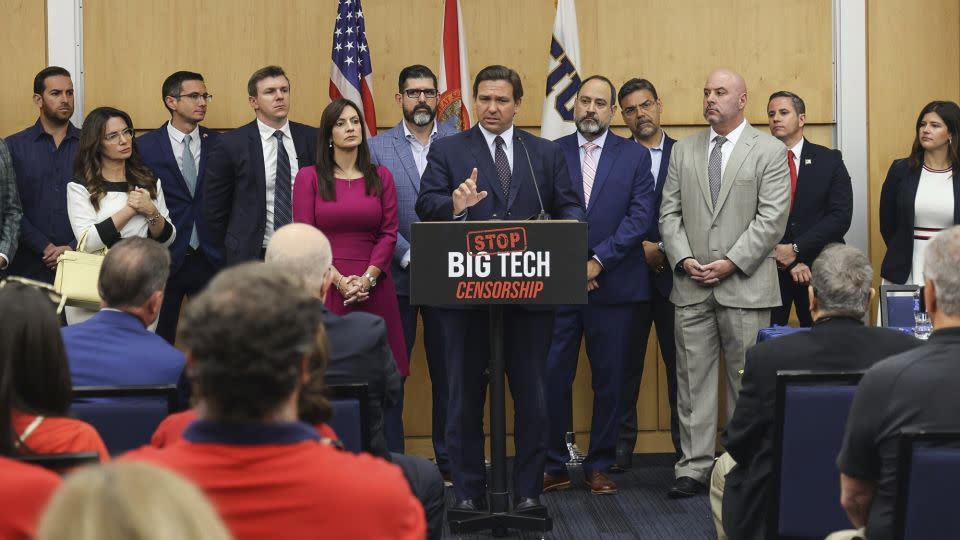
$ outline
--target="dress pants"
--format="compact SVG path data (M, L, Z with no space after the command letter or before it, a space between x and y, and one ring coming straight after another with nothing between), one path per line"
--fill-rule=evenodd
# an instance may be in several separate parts
M809 306L808 285L800 285L794 282L788 270L778 269L778 273L782 303L780 307L771 310L771 323L777 325L787 325L789 320L791 306L795 304L800 327L812 327L812 319Z
M182 264L176 272L169 277L164 292L164 297L156 329L156 333L172 345L175 341L182 302L185 296L192 297L201 291L215 274L217 270L200 251L194 250L188 247Z
M593 405L589 451L582 465L586 474L593 472L607 472L615 460L615 452L619 430L618 412L622 386L624 359L637 357L634 334L638 314L646 309L646 302L622 304L589 304L581 306L558 306L555 312L552 343L547 359L546 369L548 409L550 416L550 427L545 472L552 474L566 474L566 464L569 458L565 443L565 433L572 428L572 388L579 357L581 337L585 340L586 351L590 363L593 394Z
M430 306L411 306L409 296L397 295L399 308L409 358L412 358L411 352L416 338L418 311L423 321L424 345L432 392L432 440L436 464L442 473L449 473L449 465L445 437L447 401L447 379L439 312L438 308Z
M618 451L632 454L635 447L638 429L636 404L639 394L644 366L644 359L651 327L655 323L657 338L666 373L671 423L671 437L675 452L680 453L679 421L677 411L676 346L674 336L674 307L667 296L663 296L654 286L651 293L651 300L641 306L633 332L637 342L635 346L636 354L625 358L623 384L619 414L619 439L617 445Z
M682 456L675 466L676 478L687 476L705 484L710 480L707 476L714 461L718 413L718 377L720 354L722 349L726 371L726 419L732 418L741 384L741 371L744 367L746 350L755 344L759 329L769 325L770 309L731 308L720 305L712 294L705 301L687 306L677 306L675 310L675 325L678 395L678 408Z
M486 480L484 460L483 410L486 394L490 353L489 340L489 313L487 309L445 309L440 309L445 347L449 394L446 431L446 440L455 495L458 500L482 497L486 494ZM544 374L544 368L551 341L554 309L536 310L504 305L504 357L505 369L514 403L514 424L515 456L513 470L513 494L517 497L539 497L542 487L548 427Z
M445 509L443 480L436 467L428 459L396 453L390 453L390 460L402 470L414 495L421 503L425 512L428 529L428 540L441 539Z

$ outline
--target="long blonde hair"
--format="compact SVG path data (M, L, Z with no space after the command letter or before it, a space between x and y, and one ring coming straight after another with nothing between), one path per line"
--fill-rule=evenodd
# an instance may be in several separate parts
M71 474L51 500L40 522L37 540L230 540L231 536L211 504L195 486L178 475L151 465L135 462L120 462L83 469Z

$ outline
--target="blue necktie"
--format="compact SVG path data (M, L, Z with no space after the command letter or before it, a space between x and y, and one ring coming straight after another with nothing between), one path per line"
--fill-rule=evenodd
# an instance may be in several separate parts
M276 230L283 226L292 222L291 200L292 200L291 174L289 157L283 143L283 139L284 135L282 131L277 130L274 134L277 140L277 165L274 196L274 213L273 228Z

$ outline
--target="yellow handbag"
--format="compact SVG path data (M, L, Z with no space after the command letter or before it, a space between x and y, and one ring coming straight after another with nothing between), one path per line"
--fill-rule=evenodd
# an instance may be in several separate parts
M100 309L101 301L98 289L99 274L107 249L104 248L95 252L83 252L87 235L86 231L80 237L76 251L66 251L58 257L54 288L61 296L58 313L62 312L65 305L96 311Z

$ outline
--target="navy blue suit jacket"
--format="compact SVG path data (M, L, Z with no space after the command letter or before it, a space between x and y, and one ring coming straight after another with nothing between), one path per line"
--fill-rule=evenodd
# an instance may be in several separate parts
M914 225L915 221L915 201L920 177L921 169L911 170L907 159L899 159L892 162L882 188L879 211L880 231L887 248L881 266L881 277L897 284L904 284L912 271ZM953 179L954 199L954 224L960 224L960 171L955 170Z
M203 192L205 177L205 169L210 151L218 137L219 133L200 126L200 141L201 147L195 196L191 194L173 153L168 130L167 123L160 127L137 138L137 147L145 163L162 182L164 197L176 230L180 232L170 247L171 259L170 274L174 274L182 265L191 236L192 227L196 224L201 250L214 267L221 266L222 256L212 243L203 216Z
M604 267L598 278L599 288L588 293L589 303L615 304L650 300L650 286L647 272L639 271L646 268L642 242L651 226L656 222L654 206L654 189L649 150L613 133L608 131L599 159L590 198L586 205L589 257L596 256ZM584 195L578 135L574 133L556 140L563 149L575 190L582 202Z
M555 143L515 128L513 150L513 170L508 199L502 191L492 156L478 125L469 130L435 141L430 148L427 167L421 179L421 189L416 205L417 215L424 221L453 221L452 192L469 177L473 168L478 169L477 190L488 192L488 196L466 211L466 219L472 221L495 219L522 220L530 218L539 213L540 207L522 142L526 146L546 212L556 219L584 220L585 216L578 196L570 180L567 164L560 147Z
M183 353L146 328L141 320L128 313L106 309L100 311L84 322L62 328L62 335L74 386L116 386L180 384L181 397L186 398L186 380L183 376L185 361Z
M255 120L243 126L222 134L212 149L205 168L204 205L204 216L210 240L218 251L222 252L225 265L231 265L260 258L266 226L266 181L261 140L257 122ZM317 135L316 128L290 121L289 125L297 155L298 165L301 169L315 164Z

